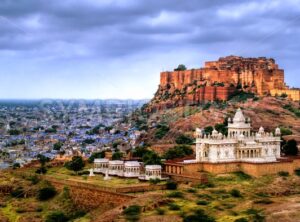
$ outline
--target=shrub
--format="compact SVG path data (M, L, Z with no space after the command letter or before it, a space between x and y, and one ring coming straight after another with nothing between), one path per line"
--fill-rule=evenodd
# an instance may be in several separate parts
M215 222L215 219L213 217L209 216L206 214L205 214L204 210L200 209L197 210L192 214L185 216L184 215L183 222L200 222L198 221L205 222Z
M295 174L298 176L300 176L300 168L299 168L295 170Z
M194 139L186 135L182 134L178 136L175 141L177 144L183 144L192 145L194 141L192 140Z
M232 173L239 178L237 179L244 180L250 180L252 177L249 175L241 171L237 171L237 172Z
M165 210L161 208L157 208L156 210L158 215L164 215L165 214Z
M234 197L238 197L236 198L241 197L242 197L242 195L240 191L236 189L232 189L230 192L230 194Z
M127 220L132 221L138 221L139 219L139 218L141 211L141 207L137 205L132 205L130 206L123 211L123 213L125 216Z
M82 170L85 165L85 164L81 156L73 156L71 161L67 162L65 165L66 168L70 170L72 170L76 172L80 171L81 170Z
M56 212L50 212L52 213L48 214L45 221L48 222L67 222L69 219L68 218L63 212L59 211L54 211Z
M23 187L17 187L17 188L12 190L11 192L11 196L17 198L22 198L26 195L25 194Z
M160 157L156 152L152 151L149 150L147 153L144 154L142 158L144 165L161 165L161 159Z
M170 190L176 190L178 186L178 184L174 181L167 181L166 186L167 189Z
M123 153L119 151L115 152L114 152L112 156L112 160L121 160L123 156Z
M47 172L47 168L42 166L43 167L38 168L35 172L35 173L40 174L46 174Z
M180 206L174 203L171 203L168 205L169 209L170 210L175 211L180 210Z
M210 203L207 201L203 200L199 200L195 203L198 205L207 205Z
M284 144L282 148L282 152L286 155L289 155L294 156L298 154L297 142L293 139L292 140L288 140L286 144Z
M254 208L249 208L249 209L245 211L245 215L246 214L250 215L251 220L257 222L263 222L265 221L265 217L261 210L253 209Z
M182 158L189 155L193 154L193 151L191 147L186 145L178 145L174 147L165 152L164 156L163 156L164 158L169 160L170 159Z
M280 126L281 136L292 135L293 134L291 130L289 128L281 127Z
M177 68L174 69L174 71L183 71L187 70L186 66L183 64L179 64Z
M192 193L196 193L198 191L196 189L190 188L186 190L188 191L186 192Z
M174 191L176 192L172 192L167 195L167 197L174 198L183 198L183 193L178 191Z
M96 158L104 158L105 154L105 151L101 151L103 152L98 152L94 153L89 157L88 161L89 163L93 163Z
M162 139L169 131L169 127L167 125L159 124L157 127L157 129L155 133L155 138L158 139Z
M157 184L161 182L162 181L158 178L154 179L150 179L149 183L150 181L150 184Z
M265 198L266 199L262 199L254 201L254 203L259 204L269 204L273 203L273 201L269 199Z
M44 187L40 189L39 190L37 196L38 200L43 201L48 200L52 198L56 195L56 191L54 187L52 186L47 186L49 187Z
M30 182L31 180L32 185L35 185L39 183L40 179L37 175L32 175L34 176L30 176L28 179Z
M289 176L289 173L285 171L282 171L278 172L278 175L282 177L286 177Z

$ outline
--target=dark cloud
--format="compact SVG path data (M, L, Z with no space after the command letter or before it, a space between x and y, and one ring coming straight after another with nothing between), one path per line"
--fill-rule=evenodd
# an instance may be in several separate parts
M231 53L248 56L267 56L274 57L283 62L283 66L293 70L297 65L297 61L300 53L298 40L300 36L300 0L198 0L67 0L53 0L49 1L37 0L0 0L0 52L3 57L6 52L10 56L19 58L60 61L64 59L72 60L81 59L101 60L120 59L141 54L158 56L163 53L181 50L193 52L197 51L215 58Z

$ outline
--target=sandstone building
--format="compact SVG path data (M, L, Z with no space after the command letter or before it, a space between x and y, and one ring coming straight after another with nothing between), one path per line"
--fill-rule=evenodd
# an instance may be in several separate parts
M213 61L205 62L205 66L202 68L186 70L178 70L161 72L160 77L160 84L155 96L151 102L151 106L155 108L177 106L191 104L197 104L210 101L227 101L238 89L254 93L261 96L264 95L275 94L277 92L285 92L292 99L298 100L299 90L294 91L292 92L286 85L284 81L284 70L279 68L274 59L262 57L254 58L245 58L237 56L229 56L220 58L218 61Z

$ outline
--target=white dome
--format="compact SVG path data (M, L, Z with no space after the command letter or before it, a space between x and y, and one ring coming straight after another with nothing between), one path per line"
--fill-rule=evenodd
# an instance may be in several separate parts
M261 126L259 129L259 133L261 134L264 133L264 128Z
M243 114L241 109L239 108L238 108L233 119L233 122L236 123L243 122L244 123L245 122L245 118Z
M281 131L279 127L278 126L275 130L275 135L277 136L281 135Z

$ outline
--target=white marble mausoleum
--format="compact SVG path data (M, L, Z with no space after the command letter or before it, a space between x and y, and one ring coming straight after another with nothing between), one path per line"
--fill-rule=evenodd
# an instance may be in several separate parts
M210 135L206 135L202 129L196 128L196 162L210 162L214 163L227 162L255 162L259 163L268 162L276 162L280 155L280 129L276 127L275 135L271 132L265 132L263 126L256 132L251 132L251 128L250 119L244 117L241 109L238 109L233 119L229 118L228 121L228 137L215 130Z

